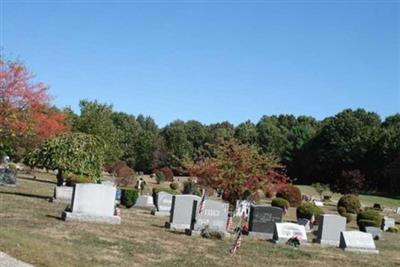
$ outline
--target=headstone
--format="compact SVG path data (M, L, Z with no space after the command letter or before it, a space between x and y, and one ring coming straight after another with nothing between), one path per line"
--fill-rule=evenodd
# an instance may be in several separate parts
M172 199L173 195L165 192L160 192L157 194L156 203L156 207L152 212L153 215L162 216L170 216L170 214L172 203Z
M166 227L174 231L183 231L186 229L190 229L192 221L192 217L193 201L199 201L202 199L198 196L194 195L175 195L172 199L171 213L169 222L166 225Z
M372 236L374 240L381 240L382 238L382 231L381 229L377 227L368 226L364 228L366 233L370 233Z
M340 242L340 248L344 249L346 251L362 252L378 254L379 252L376 248L372 235L370 233L366 233L358 231L343 231L342 233L341 231Z
M324 205L325 204L321 201L315 200L312 202L318 207L323 207Z
M121 220L119 216L114 216L115 208L116 187L110 185L98 184L75 184L73 192L72 205L71 212L67 211L64 211L62 217L66 221L83 221L101 223L120 224Z
M396 209L396 213L399 214L400 214L400 207L397 207Z
M245 216L248 217L250 212L250 210L251 202L246 200L237 200L236 203L235 216L242 216L244 212L245 214Z
M254 237L258 239L263 239L267 240L272 238L275 230L275 223L282 222L283 212L282 208L266 206L259 205L255 206L251 206L250 210L249 223L249 235Z
M16 173L14 170L7 168L0 168L0 185L16 185Z
M381 228L383 231L387 231L390 227L395 227L395 219L391 218L385 216L382 220L382 223Z
M304 226L307 233L312 232L311 228L313 228L310 225L310 220L303 218L304 219L299 219L297 220L297 224Z
M143 209L150 210L156 209L155 208L155 206L153 202L153 197L148 195L141 195L143 196L139 196L134 206L132 207L137 208Z
M229 204L218 201L210 200L205 200L203 213L197 213L199 204L200 206L200 201L193 201L192 216L192 223L190 229L195 232L199 232L207 227L211 231L226 233L226 227L228 218Z
M306 243L307 241L307 237L306 232L304 226L292 223L276 223L275 225L275 229L273 237L273 241L276 243L285 243L290 239L296 237L297 237L301 244L302 243Z
M318 230L317 239L320 244L325 245L338 246L340 242L340 233L346 230L346 218L338 215L332 214L321 214L320 218Z
M74 187L70 186L56 186L54 189L54 195L52 201L54 202L67 203L71 203L72 199L73 191Z

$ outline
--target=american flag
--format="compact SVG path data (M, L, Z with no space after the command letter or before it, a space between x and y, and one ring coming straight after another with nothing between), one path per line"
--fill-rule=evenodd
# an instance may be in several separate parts
M229 214L228 217L227 226L226 224L226 229L229 233L230 228L231 228L233 223L232 214Z
M242 231L241 227L238 231L237 236L233 245L231 249L230 250L230 254L233 256L237 251L240 247L241 245Z
M205 207L205 189L203 189L202 192L202 196L199 206L199 214L200 214L204 211Z

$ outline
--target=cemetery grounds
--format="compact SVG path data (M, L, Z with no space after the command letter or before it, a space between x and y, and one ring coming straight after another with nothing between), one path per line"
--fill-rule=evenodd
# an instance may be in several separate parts
M296 248L285 245L277 245L264 241L258 241L246 236L242 240L242 245L237 254L231 257L228 252L233 242L233 237L222 240L212 240L199 237L192 237L179 233L170 232L163 227L168 218L152 216L149 211L122 208L121 213L122 221L121 225L113 225L65 222L60 219L61 213L67 205L49 202L55 186L55 176L47 173L37 173L37 180L28 175L19 175L17 187L0 186L0 250L18 259L37 266L80 266L84 267L95 266L316 266L320 267L337 266L400 266L400 234L384 233L384 240L375 241L380 254L373 255L345 252L338 248L322 247L317 244ZM363 205L371 205L376 202L386 205L400 206L400 200L371 196L360 196ZM283 221L295 221L295 209L291 208ZM332 204L324 207L325 212L336 213L336 206ZM303 192L317 196L310 187L300 186ZM389 214L398 221L400 221L400 215ZM147 191L156 183L149 181ZM357 229L354 222L346 227ZM311 240L315 237L311 234L307 237Z

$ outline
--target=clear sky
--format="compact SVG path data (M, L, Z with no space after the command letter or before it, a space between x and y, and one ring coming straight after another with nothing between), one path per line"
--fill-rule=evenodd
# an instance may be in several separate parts
M51 86L50 91L59 107L70 106L77 111L80 98L96 99L113 105L115 110L129 113L151 115L160 126L177 119L195 119L205 123L227 120L235 124L250 119L256 123L262 115L283 114L310 115L319 119L333 115L345 108L364 108L378 113L383 117L400 111L400 1L215 1L151 1L13 1L1 0L1 51L10 59L21 59L36 75L36 79Z

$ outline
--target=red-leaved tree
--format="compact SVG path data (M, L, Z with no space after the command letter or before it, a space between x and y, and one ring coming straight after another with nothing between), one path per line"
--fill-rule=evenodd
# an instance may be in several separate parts
M236 204L236 200L240 200L250 198L257 198L260 191L269 190L273 190L288 182L288 177L283 174L282 167L276 159L261 154L253 147L246 144L241 144L234 140L228 140L212 146L212 156L200 162L194 163L185 163L190 175L198 178L198 183L205 187L210 187L217 191L222 192L222 198L233 206Z
M69 130L69 126L65 123L65 115L57 109L51 106L51 99L48 93L48 87L42 83L33 81L33 75L28 71L24 65L18 62L7 61L0 58L0 151L5 151L9 153L15 153L19 150L26 150L46 139L57 134L65 132Z

